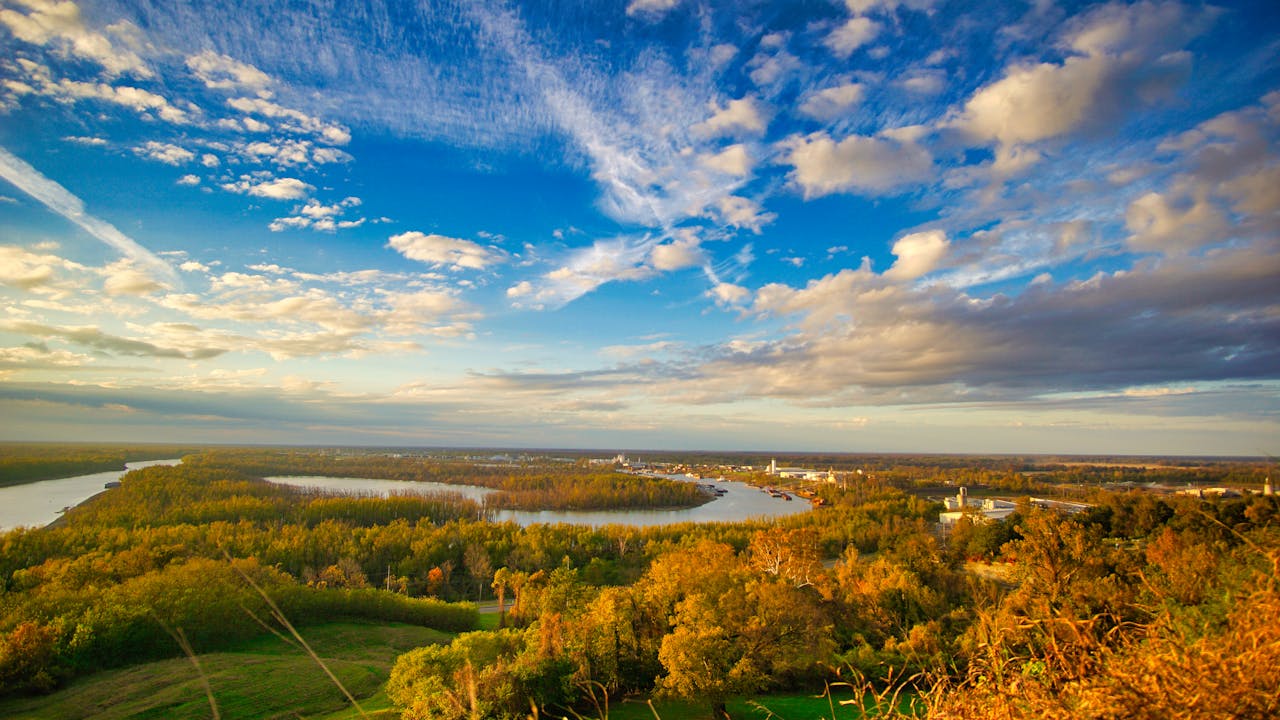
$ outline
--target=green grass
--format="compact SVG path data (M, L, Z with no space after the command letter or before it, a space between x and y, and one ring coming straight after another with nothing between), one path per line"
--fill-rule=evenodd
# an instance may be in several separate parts
M308 655L273 636L256 639L232 651L204 654L199 657L223 718L230 720L238 718L346 718L349 702ZM189 659L177 658L94 674L76 680L50 696L12 699L0 702L0 718L75 720L81 718L140 718L207 719L212 713L202 685ZM450 640L452 635L417 626L396 624L333 623L300 629L306 640L368 712L391 708L382 688L396 657L411 648Z
M726 709L731 718L745 720L833 720L832 703L826 697L819 694L787 693L729 700ZM632 699L621 702L615 702L610 706L608 720L654 720L654 709L661 720L711 720L711 710L708 704L669 699L653 700L653 711L643 699ZM874 713L865 713L855 705L840 705L840 700L853 697L849 691L837 688L832 691L834 702L834 720L857 720L864 717L874 717ZM909 711L910 697L900 698L899 709Z

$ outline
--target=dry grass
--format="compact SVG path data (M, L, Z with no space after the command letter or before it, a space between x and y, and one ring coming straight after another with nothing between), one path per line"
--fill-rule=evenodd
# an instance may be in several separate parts
M1209 719L1272 720L1280 714L1280 548L1265 549L1249 543L1252 551L1266 560L1250 569L1227 601L1231 609L1216 621L1191 621L1176 604L1156 612L1148 623L1108 627L1100 618L1081 620L1058 616L1025 621L1023 627L1002 627L996 615L979 618L982 643L965 677L939 679L922 696L928 718L987 720L1031 718L1057 720L1100 719ZM1034 651L1015 651L1001 639L1031 631L1043 640ZM897 717L892 708L881 717Z

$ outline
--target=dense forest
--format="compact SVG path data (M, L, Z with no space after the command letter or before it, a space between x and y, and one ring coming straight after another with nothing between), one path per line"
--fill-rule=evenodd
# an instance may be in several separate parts
M51 527L0 534L0 694L47 692L84 672L182 654L181 637L197 655L277 628L281 616L301 628L336 618L413 623L454 633L452 641L406 652L393 667L385 690L403 717L448 720L523 717L535 712L600 714L592 698L636 696L690 698L722 717L731 697L789 689L819 694L836 685L864 691L867 704L896 693L913 699L909 712L936 717L1275 717L1280 711L1280 686L1272 671L1280 661L1280 529L1280 498L1258 494L1220 498L1091 487L1086 511L1066 515L1024 504L1003 522L964 519L947 538L934 525L942 505L912 493L918 483L883 470L852 484L810 487L824 503L813 511L778 522L599 528L485 522L476 505L451 494L381 498L323 495L264 482L263 475L298 473L430 479L508 488L557 476L610 477L614 474L571 464L520 468L382 456L348 460L345 474L318 453L219 452L129 473L120 486L71 511ZM980 472L1006 477L1001 467L931 468L921 461L920 481L948 484ZM497 599L498 627L481 631L473 601ZM1260 468L1221 467L1220 471L1256 479ZM902 704L881 703L881 715L901 713Z

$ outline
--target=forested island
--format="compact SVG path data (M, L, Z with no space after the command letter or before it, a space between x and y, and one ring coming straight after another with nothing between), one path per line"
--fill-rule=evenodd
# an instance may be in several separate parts
M509 507L676 507L710 500L696 485L649 477L569 452L512 460L447 454L259 448L206 450L186 455L180 465L140 469L51 525L0 534L0 715L8 717L108 717L147 712L182 717L330 717L331 713L444 720L549 716L637 718L788 717L776 703L807 702L796 718L919 717L1276 717L1280 704L1274 670L1280 660L1280 499L1264 492L1270 469L1262 462L828 455L800 460L823 469L824 479L787 478L767 472L768 456L652 455L653 462L785 490L811 500L814 510L780 520L636 527L502 524L486 520L483 506L450 493L380 497L325 494L266 482L272 475L317 474L440 482L493 488ZM942 530L943 499L961 487L977 497L1004 498L1016 508L998 521L974 511ZM141 677L163 678L174 694L146 705ZM1031 497L1051 495L1063 510L1041 507ZM288 668L284 683L267 668Z

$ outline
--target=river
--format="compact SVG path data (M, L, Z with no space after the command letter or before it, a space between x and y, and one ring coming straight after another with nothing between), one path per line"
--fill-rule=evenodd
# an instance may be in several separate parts
M491 516L494 521L513 521L521 525L564 523L597 527L614 524L641 527L648 527L690 522L732 522L753 519L771 519L797 514L811 509L809 503L801 499L787 501L770 496L761 490L742 482L727 481L713 484L726 493L696 508L645 510L588 511L541 511L501 510L493 512ZM482 503L485 497L496 490L477 486L422 482L352 478L290 476L265 478L272 482L333 492L370 494L385 496L392 493L421 493L452 492ZM662 475L677 481L700 482L685 475Z
M63 508L72 507L103 491L107 482L118 480L128 471L156 465L175 465L181 462L180 458L173 459L127 462L125 470L115 470L61 479L47 480L0 488L0 533L22 526L44 526L56 520Z
M499 510L490 515L495 521L513 521L521 525L564 523L597 527L613 524L646 527L681 523L731 522L752 519L771 519L800 513L810 509L809 503L799 498L790 502L773 497L745 483L728 481L713 484L726 492L699 507L677 509L598 511L541 511ZM129 462L126 469L0 488L0 533L21 526L44 526L56 520L63 508L72 507L103 491L105 483L117 480L129 470L158 465L176 465L181 459ZM455 493L480 503L495 490L477 486L407 481L309 476L305 477L268 477L267 481L331 492L356 493L387 496L392 493ZM683 475L664 475L670 480L698 482Z

